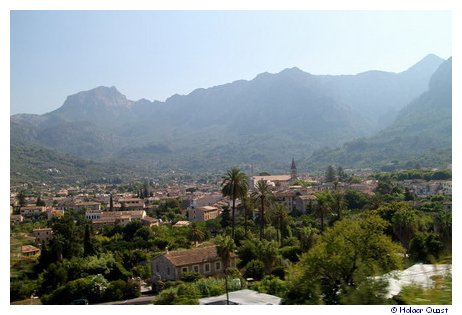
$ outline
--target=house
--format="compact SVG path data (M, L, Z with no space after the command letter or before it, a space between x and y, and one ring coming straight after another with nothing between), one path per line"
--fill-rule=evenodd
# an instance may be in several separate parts
M24 206L20 208L20 213L22 216L31 215L39 215L42 213L46 212L46 207L42 206Z
M308 194L310 195L305 195L297 196L295 199L295 208L298 212L303 213L311 214L314 208L318 203L317 197L313 194Z
M211 206L216 203L223 199L223 197L221 193L213 193L211 194L206 194L193 196L186 200L183 206L186 208L198 208L206 206Z
M188 219L193 222L201 222L205 221L212 220L218 217L220 212L218 208L217 207L209 206L204 206L204 207L188 209Z
M157 287L160 281L173 280L177 280L186 272L197 272L206 276L210 276L222 273L223 269L221 258L217 254L216 246L212 244L212 246L200 247L189 249L172 251L157 255L153 259L151 265L153 287ZM230 267L236 267L237 255L232 254L230 261Z
M50 220L54 218L59 218L64 216L64 210L50 209L48 210L47 211L47 219Z
M266 176L252 176L251 179L251 186L249 187L256 187L258 181L262 180L266 181L269 185L274 187L277 186L281 186L288 187L292 179L291 175L270 175Z
M24 221L24 217L21 215L11 215L10 218L10 223L17 224L15 223L20 223Z
M31 245L23 245L25 246L21 246L21 252L23 256L28 256L26 257L33 256L40 254L40 249Z
M97 211L101 210L101 204L98 202L80 202L74 204L74 209L77 210L82 210L82 211L86 210L90 210Z
M131 210L142 210L146 207L145 206L144 200L137 198L122 198L117 201L120 204L123 209L128 211Z
M277 305L281 304L282 298L276 296L263 293L247 289L242 289L244 290L240 290L229 292L229 305ZM218 296L199 299L199 305L227 305L226 294Z
M159 226L161 221L158 219L153 218L148 216L145 217L141 219L142 224L150 227L157 226Z
M42 244L43 240L44 241L47 243L52 239L53 235L53 230L50 228L44 228L40 229L34 229L32 232L32 234L35 240L36 244Z
M113 225L120 224L125 225L135 220L143 220L146 216L146 211L142 210L134 210L130 211L87 211L85 214L86 219L91 220L95 227L101 227L105 225Z
M295 200L297 196L296 192L292 190L287 190L289 191L278 191L274 192L274 194L275 202L283 205L290 212L296 210L296 205Z

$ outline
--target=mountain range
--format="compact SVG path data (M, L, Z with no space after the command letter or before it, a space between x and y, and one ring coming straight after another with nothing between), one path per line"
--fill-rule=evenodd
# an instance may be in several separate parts
M197 89L187 95L174 95L163 102L142 99L137 101L129 100L114 87L100 87L68 96L61 107L44 115L18 114L10 117L11 142L12 178L17 171L16 167L23 169L27 162L16 152L32 147L104 164L117 162L128 167L136 166L148 170L182 169L187 171L222 170L235 165L250 164L261 170L285 171L293 155L304 164L301 169L322 164L323 160L319 158L315 163L307 157L316 157L317 152L324 152L324 161L340 165L345 162L334 158L340 154L332 148L344 145L341 149L355 141L403 137L403 133L417 135L431 123L431 119L419 127L411 121L426 121L429 111L438 111L431 117L444 117L438 130L450 133L450 89L451 81L440 79L451 65L451 60L446 61L434 55L429 55L405 71L398 73L379 71L370 71L354 75L313 75L296 68L286 69L276 74L263 73L248 81L242 80L205 89ZM436 134L431 145L425 140L414 153L421 154L427 149L448 149L447 137L440 142ZM449 122L446 103L444 109L433 106L436 97L445 97L449 102ZM403 142L401 146L410 144Z

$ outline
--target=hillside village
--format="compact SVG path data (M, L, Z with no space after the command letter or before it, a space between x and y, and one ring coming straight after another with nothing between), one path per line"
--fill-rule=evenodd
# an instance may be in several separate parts
M369 171L355 171L330 168L322 175L299 174L293 158L288 174L271 175L266 173L250 176L241 173L249 190L234 200L232 195L225 193L226 176L207 183L179 183L174 181L161 187L152 180L144 180L124 191L128 186L94 184L86 186L42 187L35 193L21 189L11 190L10 205L12 271L25 264L32 268L24 280L25 273L11 280L20 287L12 295L12 299L24 298L25 282L32 286L30 294L40 296L43 303L58 303L57 298L43 290L63 289L69 284L56 279L52 285L35 280L37 270L43 270L41 277L51 277L48 262L55 266L82 254L82 249L74 248L75 253L66 254L65 246L83 246L83 257L104 257L104 251L113 259L121 252L125 252L119 272L125 276L110 276L104 282L106 291L112 285L131 287L127 294L101 294L98 298L72 294L61 301L66 304L82 298L93 303L139 296L142 290L158 296L157 300L153 297L152 302L161 304L182 303L173 301L164 301L163 292L172 286L167 283L196 283L205 279L223 279L223 272L233 269L234 279L241 279L239 284L225 284L234 290L251 288L269 297L261 296L263 302L275 295L278 302L290 303L287 286L281 291L261 287L264 281L284 286L286 270L297 263L303 253L309 251L323 236L323 230L332 228L336 221L354 220L368 209L379 209L376 213L392 226L396 224L386 209L388 204L394 209L390 214L402 211L416 215L422 214L427 218L403 235L394 230L389 235L404 246L409 262L428 262L447 253L447 234L439 224L441 215L452 215L452 185L449 171L426 171L414 170L417 178L390 180L392 173L373 174ZM410 241L414 236L437 235L438 248L414 248ZM224 261L219 253L217 241L225 237L234 240L230 258ZM268 190L265 219L266 223L261 224L261 206L255 196L263 183ZM258 250L248 246L271 246L273 255L269 262L257 254ZM75 245L56 242L55 237L61 238L73 230L79 235ZM233 204L237 221L235 231L232 216ZM258 241L258 226L266 225L266 231L261 230ZM132 256L130 265L124 260ZM186 304L199 302L193 299ZM199 295L205 298L211 295Z

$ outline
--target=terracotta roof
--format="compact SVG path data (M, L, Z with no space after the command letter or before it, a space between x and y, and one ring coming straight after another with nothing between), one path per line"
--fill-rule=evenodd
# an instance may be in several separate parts
M41 251L38 248L31 245L23 245L25 246L21 246L21 252L24 253L28 253Z
M153 223L155 223L159 222L159 219L154 218L147 216L143 218L142 221Z
M100 205L100 203L98 202L78 202L74 204L77 206L87 206Z
M277 191L279 192L274 192L274 196L277 197L294 197L296 196L296 192L292 191Z
M173 226L174 227L179 227L188 226L190 225L190 221L180 221L176 222Z
M213 246L201 247L190 249L173 251L163 254L165 258L171 262L176 266L181 266L204 262L209 261L213 261L219 259L218 255L217 257L216 247L214 244Z
M100 212L101 214L101 218L115 217L128 216L141 216L145 215L145 211L143 210L133 210L131 211L104 211Z

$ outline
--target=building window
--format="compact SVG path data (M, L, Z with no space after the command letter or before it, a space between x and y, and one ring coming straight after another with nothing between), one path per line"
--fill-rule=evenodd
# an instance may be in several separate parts
M199 272L199 265L194 265L193 268L194 273L195 272Z
M182 267L182 272L185 273L183 272L188 272L188 267Z
M167 274L170 275L170 267L167 267Z
M215 269L218 270L216 271L221 270L221 262L216 262L215 265Z
M210 263L207 263L204 265L204 268L205 272L208 272L206 273L210 272Z

